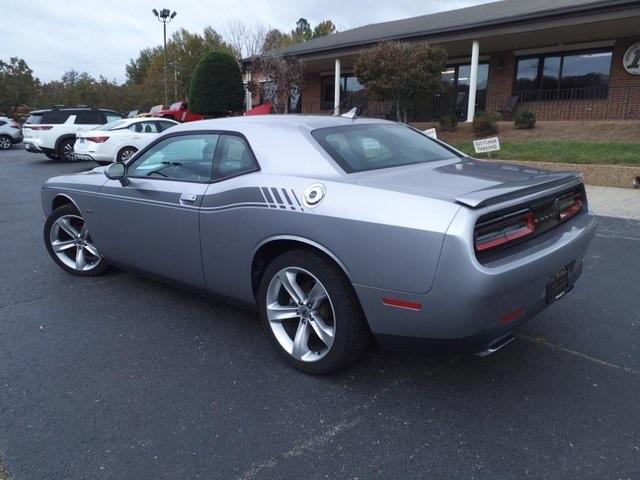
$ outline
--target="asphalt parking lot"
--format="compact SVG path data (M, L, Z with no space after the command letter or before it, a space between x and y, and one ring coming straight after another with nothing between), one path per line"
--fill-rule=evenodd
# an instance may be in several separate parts
M414 478L501 479L528 478L623 479L639 478L640 460L640 221L603 218L577 289L520 330L517 341L489 358L386 352L372 347L358 364L336 375L318 378L303 375L284 365L271 347L255 315L127 273L87 279L68 276L49 259L42 241L43 216L39 196L40 185L50 176L92 168L90 163L64 164L16 149L0 153L0 455L13 479L299 479Z

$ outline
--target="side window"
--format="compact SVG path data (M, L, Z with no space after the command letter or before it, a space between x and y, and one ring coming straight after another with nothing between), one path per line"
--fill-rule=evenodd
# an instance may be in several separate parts
M249 172L257 171L259 167L249 147L244 138L236 135L222 134L220 138L213 169L213 177L215 181Z
M135 133L142 133L144 128L142 122L137 122L132 124L127 128L131 131Z
M106 122L108 123L122 119L122 116L118 114L111 112L103 112L103 113L106 117Z
M105 123L103 115L98 111L86 110L82 110L77 112L75 122L75 124L92 125L101 125Z
M143 129L142 132L145 133L158 133L158 128L157 130L156 122L143 122L142 125Z
M132 177L145 177L186 181L207 182L211 181L211 173L214 154L219 138L218 134L186 134L164 139L139 156L127 169L127 176Z
M162 132L174 126L175 124L171 122L163 121L157 121L156 123L159 132Z
M4 126L7 122L2 120L0 120L0 126Z

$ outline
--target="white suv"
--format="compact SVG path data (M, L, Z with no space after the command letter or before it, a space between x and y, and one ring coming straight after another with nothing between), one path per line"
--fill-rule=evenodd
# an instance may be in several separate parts
M111 110L83 107L71 108L61 107L52 109L32 111L22 128L26 150L35 153L44 153L49 159L61 159L67 161L77 161L73 148L77 134L122 118L121 114Z
M7 117L0 116L0 150L9 149L14 144L18 143L22 141L22 137L21 128L19 124L12 119Z

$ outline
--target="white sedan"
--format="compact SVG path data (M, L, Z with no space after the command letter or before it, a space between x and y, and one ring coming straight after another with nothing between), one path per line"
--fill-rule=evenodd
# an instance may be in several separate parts
M162 132L179 123L168 119L129 118L115 121L78 134L74 146L74 153L78 159L92 160L100 164L105 164L125 161L140 149L154 139Z

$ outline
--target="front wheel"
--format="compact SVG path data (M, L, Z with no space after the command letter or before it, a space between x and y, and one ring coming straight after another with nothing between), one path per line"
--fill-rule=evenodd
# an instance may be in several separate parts
M50 159L51 160L57 161L61 159L59 157L56 153L52 152L45 152L46 157Z
M345 275L332 261L320 254L309 250L295 250L284 253L271 262L262 278L259 293L260 312L276 347L286 362L302 372L313 374L322 374L332 372L356 360L363 352L369 337L369 330L352 287Z
M105 262L93 243L84 219L73 205L63 205L52 212L45 223L44 230L44 239L47 250L53 260L63 269L72 274L82 276L96 276L104 273L107 267Z

